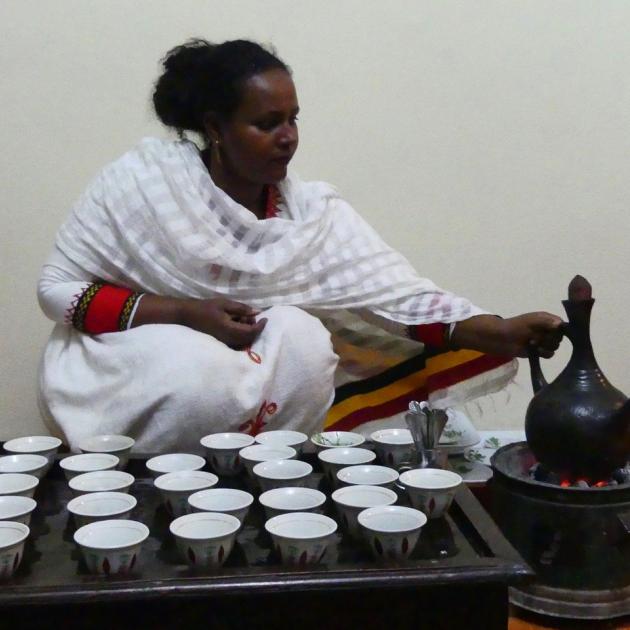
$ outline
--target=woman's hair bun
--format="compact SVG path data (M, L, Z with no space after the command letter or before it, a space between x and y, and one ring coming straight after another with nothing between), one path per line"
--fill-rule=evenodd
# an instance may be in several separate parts
M245 40L227 41L221 44L214 44L202 39L193 39L170 50L162 60L163 72L156 82L153 94L153 103L157 116L166 126L173 127L180 132L188 130L204 134L204 114L211 111L228 118L239 105L241 84L250 76L275 68L289 72L289 68L273 53L257 43Z
M211 57L217 46L201 39L195 39L171 49L162 60L163 72L156 83L153 95L153 103L157 116L165 125L182 130L201 131L200 122L197 118L196 111L197 86L199 82L198 74Z

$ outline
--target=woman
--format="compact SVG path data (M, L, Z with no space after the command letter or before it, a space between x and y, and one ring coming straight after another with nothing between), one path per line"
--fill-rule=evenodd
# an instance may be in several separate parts
M216 45L197 40L169 51L152 97L157 115L167 127L199 134L205 143L203 151L186 139L173 142L148 139L104 169L92 183L58 233L55 249L43 269L38 295L43 311L57 323L44 353L40 377L40 403L50 428L73 446L85 435L110 432L133 435L141 451L197 450L200 436L214 431L295 428L310 433L325 425L350 428L399 413L410 399L430 396L447 404L502 388L515 373L514 356L524 356L532 344L544 356L551 356L559 342L559 317L537 312L502 320L418 277L403 257L391 250L328 184L302 182L286 170L298 144L298 102L290 71L280 59L257 44L239 40Z

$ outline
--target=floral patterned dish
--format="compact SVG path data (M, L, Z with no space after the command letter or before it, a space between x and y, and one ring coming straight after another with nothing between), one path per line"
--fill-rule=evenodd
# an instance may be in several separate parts
M464 453L464 457L468 462L481 464L490 465L490 459L497 449L508 444L525 440L525 433L521 430L505 431L481 431L480 434L481 439L479 444L465 449Z
M449 418L440 438L439 447L444 449L450 455L462 454L468 447L478 444L480 440L480 436L465 413L455 409L448 409L448 414Z

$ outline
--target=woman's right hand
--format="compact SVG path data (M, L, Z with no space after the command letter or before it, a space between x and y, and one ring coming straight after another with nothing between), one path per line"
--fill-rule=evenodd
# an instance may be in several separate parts
M259 312L242 303L221 297L208 299L189 299L184 301L181 311L181 324L210 335L234 349L240 349L250 346L266 326L267 318L256 321L255 317Z
M244 304L222 297L207 299L176 298L146 294L141 299L130 327L148 324L176 324L183 325L210 335L234 349L246 348L252 344L265 327L267 319L255 320L259 312Z

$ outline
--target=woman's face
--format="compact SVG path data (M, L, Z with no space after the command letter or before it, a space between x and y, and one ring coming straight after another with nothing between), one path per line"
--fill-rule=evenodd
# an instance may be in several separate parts
M273 69L250 77L243 85L241 102L229 120L212 125L209 131L210 138L219 140L221 165L224 170L248 183L265 185L279 182L287 176L287 166L298 146L297 116L299 108L294 84L289 74L282 69Z

